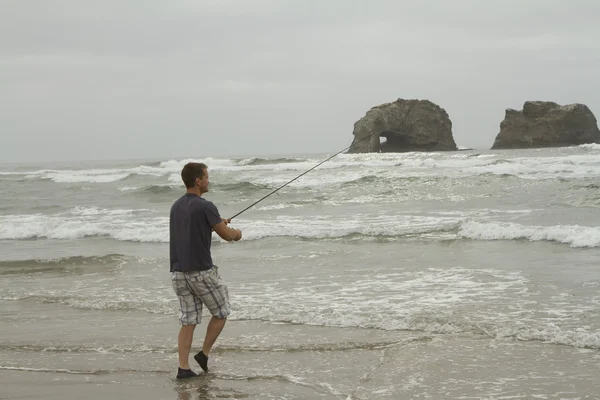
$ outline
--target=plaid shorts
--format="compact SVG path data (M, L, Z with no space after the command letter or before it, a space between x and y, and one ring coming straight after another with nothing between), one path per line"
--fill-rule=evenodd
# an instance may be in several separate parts
M202 315L202 309L203 305L207 307L211 314L219 318L226 318L231 312L227 286L221 278L218 272L218 267L215 266L209 270L185 272L171 272L172 285L178 297L180 305L180 323L183 325L195 325L200 324Z

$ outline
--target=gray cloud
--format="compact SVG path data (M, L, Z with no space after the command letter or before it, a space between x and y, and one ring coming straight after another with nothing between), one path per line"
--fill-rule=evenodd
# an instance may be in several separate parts
M203 156L279 153L329 153L350 145L353 124L372 106L399 98L428 98L446 109L452 119L455 139L462 146L490 148L506 108L520 108L525 100L550 100L562 103L582 102L600 114L600 85L596 71L600 70L600 25L600 3L593 0L553 1L512 1L433 0L417 2L379 0L367 2L337 0L319 1L248 0L106 1L101 2L12 0L3 2L0 17L0 127L3 136L0 157L3 161Z

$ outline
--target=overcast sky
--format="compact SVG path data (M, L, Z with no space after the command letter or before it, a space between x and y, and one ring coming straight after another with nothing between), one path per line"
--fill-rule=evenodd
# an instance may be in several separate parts
M65 160L125 158L157 158L310 153L332 153L351 145L353 124L373 106L400 98L429 99L444 108L452 119L454 139L459 146L486 149L492 145L506 108L521 109L525 100L547 100L562 103L585 103L600 117L600 0L369 0L293 0L0 0L0 161Z

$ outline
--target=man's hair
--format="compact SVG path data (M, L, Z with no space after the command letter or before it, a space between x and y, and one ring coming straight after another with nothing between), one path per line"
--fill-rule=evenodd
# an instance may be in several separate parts
M207 164L191 162L186 164L183 168L181 172L181 176L186 188L191 188L195 187L195 182L196 178L203 178L207 169Z

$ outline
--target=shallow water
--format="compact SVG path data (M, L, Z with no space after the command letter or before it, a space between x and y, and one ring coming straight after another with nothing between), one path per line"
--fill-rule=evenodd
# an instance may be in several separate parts
M183 191L177 176L185 160L68 166L4 165L0 173L0 303L0 381L4 397L46 398L128 396L155 398L406 398L543 399L598 398L600 365L600 213L600 146L588 145L571 148L511 151L343 155L323 165L235 219L233 224L245 233L241 243L225 243L214 237L213 256L230 288L233 313L211 356L211 374L181 383L173 379L176 367L177 304L168 276L168 209ZM295 158L203 159L210 167L211 191L204 196L216 203L224 217L232 215L318 162L321 156ZM205 324L197 328L195 345L200 346Z

